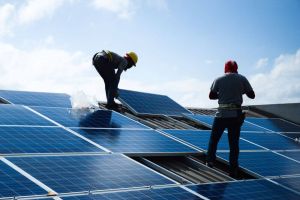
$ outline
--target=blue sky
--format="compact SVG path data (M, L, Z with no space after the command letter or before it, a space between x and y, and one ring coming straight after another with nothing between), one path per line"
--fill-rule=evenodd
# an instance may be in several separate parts
M94 53L103 49L108 49L120 54L134 50L139 56L139 61L137 67L122 74L119 87L129 89L168 95L175 100L185 106L210 107L217 107L217 102L208 100L209 87L214 79L222 75L225 61L229 59L235 59L239 65L239 72L249 79L257 95L257 99L249 101L245 96L245 104L265 104L299 102L300 98L300 23L300 0L229 0L225 1L217 0L206 1L202 0L44 0L5 1L0 0L0 69L2 73L0 84L0 89L61 92L65 92L75 96L79 93L84 95L93 100L105 100L103 82L91 64L91 59Z

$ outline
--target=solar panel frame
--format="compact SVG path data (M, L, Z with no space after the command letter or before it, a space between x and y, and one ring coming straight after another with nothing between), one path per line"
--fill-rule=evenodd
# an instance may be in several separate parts
M90 128L124 128L145 129L150 129L150 128L136 121L118 113L114 111L109 110L93 109L78 109L60 108L38 107L29 107L41 114L47 117L65 127L69 127L69 128L73 127Z
M178 116L182 116L183 113L190 113L191 115L191 112L167 96L165 95L154 94L142 92L133 91L121 89L119 89L119 96L118 98L123 105L124 105L134 113L137 115L157 115ZM139 106L140 103L144 104L142 105L144 106Z
M300 142L300 132L287 133L285 132L280 132L280 134L284 135L295 140L295 141Z
M262 200L265 199L293 199L295 200L300 198L299 194L291 192L291 191L277 185L267 180L260 179L262 180L250 180L218 183L214 183L198 185L188 186L187 187L207 198L213 200L219 199L226 200L239 199L243 200L258 199Z
M191 193L186 190L179 187L170 187L168 188L157 188L149 189L125 191L111 192L86 195L77 196L63 197L61 198L64 200L101 200L105 199L106 200L130 200L134 199L161 200L197 200L197 199L201 200L203 199Z
M262 151L260 152L240 152L239 157L239 163L240 167L244 168L253 175L259 177L275 177L280 176L295 175L300 174L300 162L295 161L279 154L274 152L268 151ZM217 156L227 161L229 160L229 153L223 152L217 152Z
M80 153L87 152L94 153L98 152L99 153L104 151L100 149L80 138L74 135L59 127L25 127L17 126L1 127L0 125L0 154L31 154L54 153Z
M175 184L174 182L138 163L121 154L104 154L100 155L90 155L68 156L59 156L15 157L7 157L8 160L24 170L28 173L48 186L58 193L83 192L97 190L118 189L122 188L141 187L157 185L171 185Z
M299 161L300 163L300 151L299 150L297 151L283 151L277 152L284 155L295 160Z
M98 144L114 152L129 154L148 154L152 155L157 154L186 154L197 153L198 151L189 147L162 134L154 130L139 130L141 129L136 130L132 129L128 130L116 129L86 129L72 128L72 130L76 132Z
M296 176L294 177L283 177L274 179L272 180L280 184L297 192L300 194L300 176Z
M27 126L55 126L54 124L36 114L22 106L18 105L0 104L0 126L10 126L14 125Z
M300 132L300 126L282 119L278 118L259 118L249 117L245 119L247 120L246 121L256 125L264 128L269 131L280 132L287 132L285 133L292 132Z
M22 196L44 195L46 195L48 191L46 191L39 186L34 183L30 180L25 177L21 174L1 161L0 162L0 198L10 198Z
M210 139L211 130L182 130L168 129L164 129L163 131L175 137L188 143L201 149L202 150L206 151L208 148L209 139ZM251 150L252 151L259 150L263 150L264 149L260 147L250 143L241 139L240 140L239 145L241 151L245 150L247 151ZM218 144L218 151L229 151L229 145L228 140L227 133L224 132Z
M70 108L72 107L70 99L70 95L62 93L56 93L40 92L20 91L4 90L0 90L0 98L5 102L12 103L10 104L15 104L31 106L39 106L60 107L66 107Z

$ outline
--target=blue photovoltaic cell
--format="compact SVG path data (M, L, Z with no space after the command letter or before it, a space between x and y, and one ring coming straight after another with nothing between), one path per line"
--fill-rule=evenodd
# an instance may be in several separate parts
M203 125L208 126L206 127L211 128L213 124L214 118L213 116L204 115L196 114L185 114L186 117L197 122L201 123ZM260 127L256 126L245 121L244 122L241 128L242 131L265 131L267 130Z
M61 128L57 127L21 127L0 127L0 154L19 153L56 153L79 152L102 152L104 151L96 147L82 139L68 132Z
M118 97L122 103L126 105L134 112L138 114L156 114L165 115L176 116L180 116L184 113L192 113L177 103L167 96L163 95L154 94L139 92L120 89L119 92L119 97Z
M187 142L204 150L208 150L208 145L211 132L210 130L196 131L198 130L162 130L165 132L169 134ZM229 150L229 147L227 133L223 133L218 145L218 150ZM247 142L243 140L240 140L240 150L262 150L262 148Z
M38 106L59 107L72 107L71 105L70 96L66 94L60 93L56 93L36 92L18 91L0 90L0 98L4 99L4 100L14 104L18 104L30 106Z
M151 189L141 190L135 191L131 191L117 192L101 194L80 196L66 197L62 198L65 200L196 200L201 199L201 198L181 188L177 187L171 187L173 188Z
M185 145L180 143L157 132L153 130L132 130L110 129L72 129L85 137L110 150L113 152L128 153L193 153L197 152L197 151Z
M265 128L272 131L279 132L300 132L300 126L293 124L278 118L255 118L252 117L245 119L250 122Z
M4 198L21 196L42 195L42 194L46 196L47 192L37 185L19 173L1 161L0 162L0 198Z
M266 180L252 180L250 181L243 181L222 183L204 184L203 185L187 186L187 187L200 194L212 200L220 200L218 199L227 200L252 200L256 199L263 200L270 200L291 199L296 200L300 199L299 195Z
M27 109L22 106L16 105L0 104L0 125L30 125L49 126L53 126L53 124L47 120L41 117Z
M300 162L300 151L286 151L282 152L279 152L279 153L289 157Z
M280 184L281 184L291 189L300 193L300 176L296 177L288 177L284 178L274 179L273 180Z
M247 140L255 143L271 150L285 150L300 149L300 144L295 141L294 140L278 134L270 132L241 132L241 137Z
M173 184L173 182L161 176L129 159L121 155L111 154L109 155L87 156L62 156L28 157L11 157L6 159L8 159L34 177L39 180L58 193L77 192L82 191L97 190L112 189L147 186L169 184Z
M105 110L83 109L78 109L58 108L36 107L32 107L33 109L55 121L62 125L66 127L84 127L107 128L141 128L146 129L149 128L145 126L118 113L111 111Z
M239 161L240 167L242 167L262 176L276 176L289 175L300 174L300 163L298 163L294 161L279 155L272 152L240 152L239 157ZM217 153L219 157L221 157L226 160L228 161L229 155L229 153Z

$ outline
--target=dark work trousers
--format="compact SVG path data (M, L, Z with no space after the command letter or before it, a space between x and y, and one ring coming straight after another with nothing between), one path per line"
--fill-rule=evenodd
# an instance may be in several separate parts
M240 131L243 120L241 120L241 117L231 118L221 118L215 117L212 128L207 155L207 162L211 162L212 163L216 160L216 156L217 146L220 139L225 129L227 128L228 132L228 138L230 150L229 162L230 164L230 173L236 173L238 168L239 145Z
M97 60L93 60L93 64L97 71L103 79L104 81L106 94L107 102L107 106L112 106L114 103L115 105L114 99L116 91L115 90L116 86L115 85L116 80L115 79L115 71L113 67L109 62L108 59L103 56L99 56Z

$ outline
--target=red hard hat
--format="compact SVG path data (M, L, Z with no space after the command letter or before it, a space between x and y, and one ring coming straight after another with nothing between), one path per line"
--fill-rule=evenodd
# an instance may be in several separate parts
M225 65L225 70L224 68L225 73L231 72L232 73L237 73L238 66L236 62L237 61L230 60L226 62Z

